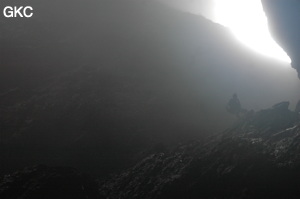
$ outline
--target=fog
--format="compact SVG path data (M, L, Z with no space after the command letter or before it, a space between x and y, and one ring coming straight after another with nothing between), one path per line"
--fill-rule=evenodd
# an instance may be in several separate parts
M162 3L166 5L181 11L204 16L209 19L214 20L214 9L215 1L213 0L155 0L158 2Z
M2 155L3 161L2 168L4 172L24 166L39 163L58 165L71 165L93 173L104 175L126 167L140 157L143 151L150 150L159 143L168 146L190 139L199 139L219 133L236 121L235 117L226 112L225 106L233 93L237 93L243 107L248 110L258 110L268 108L281 101L290 101L292 110L300 98L299 93L299 81L295 70L288 65L253 52L238 42L229 30L199 15L185 12L155 1L121 0L77 1L66 0L62 1L25 1L34 8L34 17L29 19L22 18L14 19L0 18L1 34L0 98L1 102L0 115ZM5 5L20 5L25 2L15 1L1 1L1 8Z

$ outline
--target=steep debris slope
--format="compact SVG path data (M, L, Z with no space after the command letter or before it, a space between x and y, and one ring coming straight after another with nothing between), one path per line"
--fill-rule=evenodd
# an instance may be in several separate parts
M108 198L296 198L300 192L300 184L298 180L300 176L300 158L299 154L300 150L300 128L297 114L288 110L283 103L272 108L254 113L249 112L247 116L238 122L234 127L229 129L219 136L212 138L204 144L193 142L179 146L171 152L154 154L145 159L134 167L104 183L100 190L102 195Z

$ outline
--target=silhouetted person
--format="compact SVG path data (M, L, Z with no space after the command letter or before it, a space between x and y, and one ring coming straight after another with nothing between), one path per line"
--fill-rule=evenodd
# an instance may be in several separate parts
M241 110L241 105L239 100L237 96L237 94L233 94L232 98L231 98L227 104L226 109L229 113L233 114L238 118L240 117L240 113L242 109Z

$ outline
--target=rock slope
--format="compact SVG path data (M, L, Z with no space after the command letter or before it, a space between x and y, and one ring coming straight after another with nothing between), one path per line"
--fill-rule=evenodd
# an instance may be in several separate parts
M300 150L300 133L299 116L295 113L281 107L273 107L275 108L260 111L255 113L251 111L233 127L229 129L219 136L214 137L205 143L193 142L181 145L169 152L154 154L148 157L132 168L104 183L100 189L102 196L106 198L219 198L298 198L300 184L298 180L300 176L300 158L299 154Z

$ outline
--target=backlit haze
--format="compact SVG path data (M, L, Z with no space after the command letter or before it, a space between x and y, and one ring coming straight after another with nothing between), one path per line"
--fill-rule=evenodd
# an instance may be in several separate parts
M178 0L158 0L180 9L195 14L200 14L230 29L239 41L251 49L265 56L273 58L284 63L291 63L290 58L273 39L269 32L268 27L267 19L263 10L260 0L200 0L196 1Z
M214 13L214 17L216 22L221 24L231 29L231 30L240 41L252 49L258 52L267 56L272 57L279 60L290 63L291 61L287 55L277 43L273 40L269 32L268 28L267 19L264 13L260 0L215 0Z

